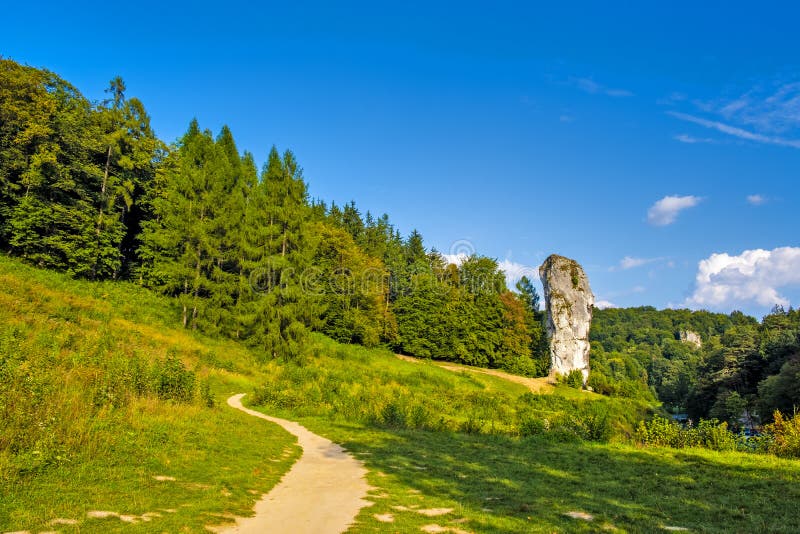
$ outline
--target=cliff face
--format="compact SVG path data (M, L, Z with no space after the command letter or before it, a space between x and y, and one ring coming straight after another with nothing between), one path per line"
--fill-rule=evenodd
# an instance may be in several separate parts
M694 348L699 349L703 347L702 339L699 334L693 331L689 330L685 330L679 332L680 341L692 345Z
M584 271L576 261L557 255L550 255L538 270L543 285L547 317L547 326L550 339L551 367L551 376L565 375L576 369L582 372L585 385L589 375L589 336L594 298Z

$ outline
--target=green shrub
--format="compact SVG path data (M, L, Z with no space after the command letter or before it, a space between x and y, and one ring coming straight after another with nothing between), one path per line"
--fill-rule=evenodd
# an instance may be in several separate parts
M761 442L761 449L779 456L800 458L800 414L795 413L791 419L786 419L780 411L775 411L773 415L774 422L765 426L763 430L763 436Z
M213 408L216 404L216 401L211 389L210 383L206 380L202 380L200 384L199 392L201 401L203 405L209 408Z
M519 432L521 436L526 437L540 435L547 431L549 427L549 421L545 420L542 420L532 416L526 416L521 419L519 425Z
M584 420L586 431L586 437L589 441L604 442L609 441L613 433L613 430L610 419L608 409L602 406L594 405L590 413L585 416Z
M186 368L180 360L173 354L169 354L165 359L156 362L153 367L152 371L153 391L160 399L191 403L194 397L196 376L194 372Z
M566 385L569 387L577 389L582 389L584 384L583 381L583 375L581 371L577 369L574 369L565 375L559 375L557 379L557 383Z
M671 420L657 416L649 421L640 421L636 428L635 437L636 441L644 445L659 446L679 448L683 446L679 437L681 432L681 428Z
M716 419L701 420L696 430L700 446L710 449L719 451L736 450L736 436L728 430L727 422L720 422Z
M464 421L459 424L458 431L465 434L479 434L483 433L484 426L485 426L483 422L477 419L471 417Z
M389 402L382 408L380 415L380 423L386 426L394 428L406 428L406 416L402 407L397 402Z
M729 431L726 423L715 419L707 420L701 420L697 428L690 425L682 429L676 422L657 416L649 421L642 421L637 426L635 436L636 441L644 445L669 447L673 448L696 447L702 447L718 451L733 450L737 448L736 436Z

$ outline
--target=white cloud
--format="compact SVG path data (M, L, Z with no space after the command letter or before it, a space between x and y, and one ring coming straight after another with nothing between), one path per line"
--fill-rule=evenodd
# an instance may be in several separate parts
M743 251L739 256L732 256L726 253L716 253L699 262L694 293L687 299L685 304L692 307L706 307L718 309L731 309L743 307L754 303L768 308L776 304L787 306L791 303L778 291L782 288L800 286L800 247L782 247L771 250L756 249Z
M591 78L585 78L569 77L568 83L587 93L592 94L602 94L613 97L628 97L635 96L633 92L624 89L610 88L592 80Z
M509 289L513 289L518 281L524 276L537 283L539 279L538 268L511 261L512 260L506 259L498 262L498 268L505 274L506 284ZM461 253L453 253L449 254L442 254L443 259L449 264L454 264L459 266L467 259L471 256L471 254Z
M599 300L595 302L594 306L599 309L616 308L617 306L613 303L607 300Z
M470 255L463 253L457 253L455 254L441 254L445 261L449 264L461 265Z
M796 148L800 148L800 140L790 139L751 132L740 128L716 121L709 120L684 113L669 111L665 113L681 120L689 122L730 135L743 139L763 143Z
M516 283L524 276L535 282L539 280L538 268L533 267L511 261L507 259L498 262L499 269L503 271L506 277L506 283L509 288L514 288Z
M763 205L767 202L767 198L759 194L753 194L746 197L747 202L752 205L757 206Z
M684 133L684 134L675 135L673 138L678 141L688 144L713 144L717 142L714 139L708 138L700 138L694 137Z
M678 92L674 92L669 95L665 97L660 98L655 102L659 105L669 105L671 106L684 101L687 100L687 95L683 93Z
M800 82L774 83L767 87L763 86L755 87L733 100L723 101L718 104L718 113L727 119L740 123L749 125L760 131L767 132L783 133L800 127Z
M696 206L702 199L699 197L690 195L688 196L667 196L659 200L652 206L648 209L648 222L653 225L660 226L664 226L674 223L680 211Z
M639 258L626 256L620 261L619 268L622 270L626 270L642 266L651 263L655 262L660 260L662 258Z

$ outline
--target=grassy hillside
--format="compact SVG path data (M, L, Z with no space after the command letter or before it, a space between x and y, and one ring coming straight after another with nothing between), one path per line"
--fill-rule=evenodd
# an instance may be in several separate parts
M628 444L629 422L644 415L648 407L637 402L600 396L561 386L544 395L533 394L519 384L468 370L452 372L433 363L401 361L391 354L338 345L319 337L307 361L268 365L267 380L246 400L268 413L299 420L308 428L344 445L367 464L375 505L363 510L351 532L450 532L516 533L521 532L658 532L669 526L709 532L793 532L800 515L793 503L800 497L800 462L761 455L693 449L642 448ZM592 521L569 517L570 513L590 514ZM603 418L612 426L604 435Z
M533 394L522 384L464 369L453 371L430 363L402 361L389 352L337 344L319 335L296 361L269 361L233 342L210 339L175 327L178 312L167 301L129 284L79 282L0 256L0 527L0 531L125 532L204 532L207 525L222 524L226 514L247 514L258 495L273 486L299 453L291 436L276 427L231 410L222 402L230 393L247 392L246 400L268 413L295 419L356 453L368 466L374 505L363 510L352 532L420 532L435 525L453 532L533 532L613 530L650 533L671 525L712 532L791 531L800 519L795 503L800 496L800 462L765 456L695 450L642 449L626 444L633 423L650 409L646 404L556 386L546 394ZM590 513L592 521L567 517L570 512ZM113 512L127 517L94 518L95 512Z
M298 454L293 437L273 425L253 425L249 417L217 404L229 370L239 372L245 381L256 360L233 343L220 343L173 328L173 310L160 299L129 284L75 282L63 276L30 268L0 255L0 490L0 530L110 532L201 531L205 525L222 522L222 514L249 512L254 498L252 492L260 493L272 487ZM113 512L139 519L134 525L116 518L90 519L91 512Z

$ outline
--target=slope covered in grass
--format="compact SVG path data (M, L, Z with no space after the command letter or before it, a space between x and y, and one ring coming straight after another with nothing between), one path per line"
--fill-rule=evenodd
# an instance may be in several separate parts
M0 503L0 530L50 530L57 525L60 531L105 532L121 529L134 532L202 530L204 525L222 522L221 514L247 514L255 495L271 488L299 453L291 436L273 425L253 424L249 418L215 402L228 370L248 374L255 368L253 356L233 343L218 343L171 327L173 310L164 301L129 284L76 282L63 276L30 268L0 255ZM113 515L104 519L87 517L105 511L134 517L136 524L125 523Z
M525 385L496 376L472 371L465 366L449 369L432 362L408 362L397 358L389 351L338 344L322 336L315 336L307 348L307 356L291 362L271 361L264 368L265 375L248 402L267 407L287 417L315 415L338 421L357 422L379 427L418 429L475 434L529 435L545 431L588 440L606 440L614 436L624 437L631 434L635 423L644 417L651 408L645 403L628 399L617 399L580 391L562 385L551 389L545 394L533 394Z
M178 312L166 301L130 284L79 282L0 257L0 493L0 530L83 532L203 532L207 526L226 522L224 514L248 515L258 495L271 488L299 454L292 438L275 426L255 421L223 405L228 395L246 391L245 399L267 413L294 419L358 455L368 467L374 505L362 510L351 532L419 532L430 524L457 531L492 533L613 530L651 533L669 525L710 532L792 531L800 519L797 507L800 462L763 455L633 447L626 441L632 425L652 408L643 403L555 387L546 394L533 394L522 384L473 371L444 369L427 362L404 362L388 352L338 344L322 336L315 336L296 361L268 360L234 342L211 339L176 327ZM116 515L90 519L93 512L115 512L138 522L126 523ZM567 517L571 511L593 516L591 521Z

